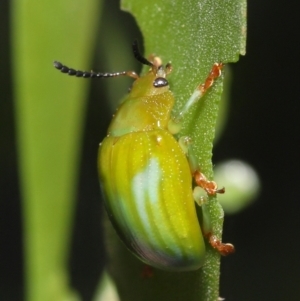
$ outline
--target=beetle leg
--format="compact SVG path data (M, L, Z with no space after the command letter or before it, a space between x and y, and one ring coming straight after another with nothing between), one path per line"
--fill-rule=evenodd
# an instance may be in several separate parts
M236 251L233 245L229 243L224 243L214 235L212 228L211 219L210 213L208 208L205 203L201 206L202 216L201 227L203 235L206 237L209 243L214 249L218 251L220 255L225 256L226 256Z
M233 245L229 243L224 243L219 239L213 233L210 214L208 208L204 202L201 207L202 214L201 225L202 232L203 234L207 239L210 245L216 250L223 256L226 256L236 251Z
M150 266L146 264L143 267L142 274L141 272L141 277L144 279L148 279L152 277L153 277L154 273L153 268Z
M196 203L201 207L205 204L206 204L208 200L206 192L201 188L199 186L195 186L193 190L193 198Z
M204 174L200 171L200 168L196 158L192 151L191 147L190 146L192 142L190 137L184 136L179 138L178 142L181 148L187 157L189 162L190 168L196 184L207 192L208 195L214 195L217 193L223 193L225 192L225 188L218 189L216 182L208 180ZM199 199L198 197L196 198L197 204L200 199L200 203L201 202L201 198Z
M210 233L207 235L206 235L211 246L219 252L221 256L226 256L230 254L235 252L235 249L233 245L229 243L223 243L214 235Z
M194 104L200 99L204 96L207 91L213 84L216 79L221 76L222 72L221 72L224 65L223 63L214 63L204 83L202 83L197 87L184 106L180 112L173 118L173 122L178 124L179 123L180 123L183 117L191 107Z
M202 188L210 195L216 195L214 194L219 193L221 194L225 193L225 188L218 189L216 182L212 181L209 181L205 176L200 170L196 170L193 174L194 178L195 181L198 186Z

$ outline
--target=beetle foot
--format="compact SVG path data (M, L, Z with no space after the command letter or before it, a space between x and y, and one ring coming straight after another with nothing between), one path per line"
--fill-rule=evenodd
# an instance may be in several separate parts
M218 193L222 194L225 193L225 188L218 189L216 182L207 180L207 179L204 174L199 171L195 171L194 173L194 177L196 184L202 188L210 195L216 195L214 194Z
M154 273L153 269L152 267L148 265L144 265L143 268L142 273L141 275L143 279L148 279L153 277Z
M219 252L222 256L226 256L230 254L235 252L235 249L233 245L229 243L222 243L215 235L209 234L208 236L210 245Z

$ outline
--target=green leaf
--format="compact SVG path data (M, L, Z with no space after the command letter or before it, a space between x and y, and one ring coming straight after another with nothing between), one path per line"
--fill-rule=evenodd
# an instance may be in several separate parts
M76 294L72 292L68 284L67 263L76 189L79 154L84 113L84 98L88 83L60 74L53 66L53 60L62 60L63 63L86 68L89 64L93 49L100 9L99 1L93 0L81 1L63 0L42 1L36 0L14 0L11 7L12 19L12 47L13 77L15 92L15 102L22 197L23 201L25 280L26 299L32 301L48 301L77 300Z
M128 0L122 0L123 9L133 14L144 36L145 55L155 54L161 57L164 63L172 61L173 71L169 77L171 89L175 96L176 102L174 110L175 114L183 105L199 84L204 82L214 62L236 62L241 54L245 54L245 33L246 5L245 0L218 1L212 0L163 1L159 0L148 1ZM197 272L171 273L158 270L154 270L154 276L145 280L141 275L142 265L116 240L110 238L115 234L108 229L109 242L108 249L112 260L109 269L115 280L122 300L139 301L168 300L177 301L216 301L219 296L219 254L208 246L205 266ZM212 179L212 145L215 133L215 127L222 90L222 79L218 79L208 93L190 111L185 118L181 135L187 135L191 137L193 142L193 151L201 165L201 169L208 177ZM207 207L211 216L214 233L220 237L223 220L223 212L215 197L211 198Z

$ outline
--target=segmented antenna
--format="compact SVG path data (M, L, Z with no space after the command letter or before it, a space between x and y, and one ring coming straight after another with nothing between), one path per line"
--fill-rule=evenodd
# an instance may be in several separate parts
M138 43L137 40L135 40L132 45L132 49L134 54L134 57L141 63L145 65L149 65L149 66L153 67L153 64L147 60L147 59L142 56L140 52L138 47Z
M137 79L139 76L133 71L126 71L110 73L105 73L90 71L86 71L76 70L72 68L70 68L57 61L54 61L54 67L59 70L63 73L65 73L71 76L87 78L106 78L122 76L128 76ZM138 43L136 39L132 44L132 48L134 56L140 63L153 67L153 64L143 57L140 52L138 47Z
M135 73L132 71L126 71L111 73L103 73L91 71L82 71L73 69L68 67L57 61L54 61L54 67L59 70L63 73L65 73L71 76L81 77L86 78L106 78L122 76L126 75L129 76L136 78Z

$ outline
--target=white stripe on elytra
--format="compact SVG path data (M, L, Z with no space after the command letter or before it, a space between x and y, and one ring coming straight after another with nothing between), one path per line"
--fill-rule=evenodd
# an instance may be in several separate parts
M153 208L157 207L157 210L153 209L159 214L159 204L160 200L159 187L161 180L162 173L158 158L151 158L146 166L144 170L137 174L133 179L132 184L132 188L134 199L138 213L147 234L148 238L152 245L157 245L158 243L157 239L152 234L152 227L153 223L150 219L148 213L147 215L146 202L145 202L148 198ZM169 247L173 249L178 255L182 255L180 249L174 245Z
M147 213L145 200L149 199L153 206L158 205L159 201L159 185L161 177L161 170L159 164L158 158L151 158L143 171L139 172L133 179L132 184L132 189L135 202L137 210L145 228L145 229L148 234L151 234L151 222Z

